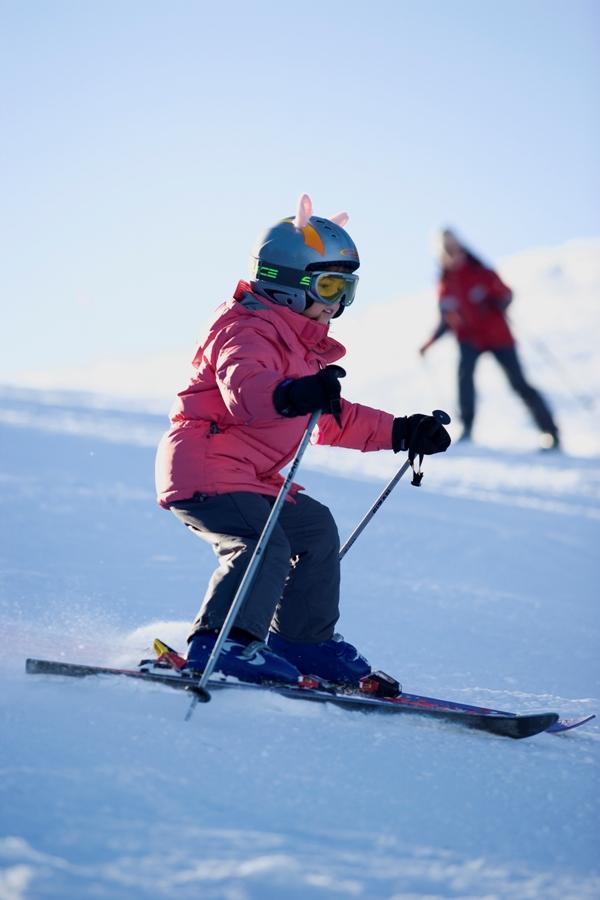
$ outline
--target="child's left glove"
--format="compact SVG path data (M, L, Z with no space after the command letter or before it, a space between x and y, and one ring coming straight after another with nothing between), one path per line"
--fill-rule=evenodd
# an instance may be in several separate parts
M407 417L399 417L394 419L392 431L392 448L395 453L408 450L411 460L418 456L429 455L446 451L450 445L451 441L450 435L436 416L421 414L414 414Z

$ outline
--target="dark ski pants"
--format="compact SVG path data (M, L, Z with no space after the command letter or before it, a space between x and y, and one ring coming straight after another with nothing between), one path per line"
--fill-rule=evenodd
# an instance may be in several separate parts
M558 429L548 406L541 394L527 382L514 346L489 350L502 368L512 388L521 398L529 410L536 424L541 431L557 436ZM460 413L466 433L470 431L474 422L476 398L474 383L474 373L477 360L483 351L467 343L461 342L458 375L458 389Z
M298 494L293 502L284 503L248 593L236 617L235 625L264 640L270 628L290 641L316 643L330 639L339 616L340 567L338 530L329 509L305 494ZM221 628L276 498L249 492L233 492L220 495L195 494L192 499L171 504L170 509L193 533L211 544L220 564L211 578L200 610L194 622L190 637L199 630Z

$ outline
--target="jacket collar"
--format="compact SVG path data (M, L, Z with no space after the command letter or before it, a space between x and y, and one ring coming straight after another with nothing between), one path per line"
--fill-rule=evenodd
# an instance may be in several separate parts
M234 293L230 305L240 303L247 309L270 318L275 315L279 318L277 323L281 338L287 343L284 324L297 336L306 347L313 348L321 355L326 356L332 360L339 359L346 354L345 347L340 343L328 335L329 326L306 317L268 299L252 291L250 283L240 279Z

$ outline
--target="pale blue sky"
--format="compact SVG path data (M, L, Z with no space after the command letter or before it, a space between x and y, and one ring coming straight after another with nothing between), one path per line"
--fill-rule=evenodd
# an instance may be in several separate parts
M526 249L599 234L600 4L583 0L454 0L386 0L289 3L257 0L251 4L139 0L0 1L0 144L3 337L0 380L20 370L83 364L90 360L190 347L210 312L247 273L247 261L256 236L264 228L293 211L298 194L311 193L317 214L329 215L346 208L363 263L357 303L375 303L432 285L435 271L430 238L436 227L451 222L491 260Z

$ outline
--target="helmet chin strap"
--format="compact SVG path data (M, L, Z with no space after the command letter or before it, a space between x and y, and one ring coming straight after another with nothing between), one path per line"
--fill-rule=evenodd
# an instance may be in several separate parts
M330 319L334 319L340 317L344 311L345 307L344 303L341 302L337 311L333 315ZM309 309L317 301L313 300L306 292L306 301L305 310Z

